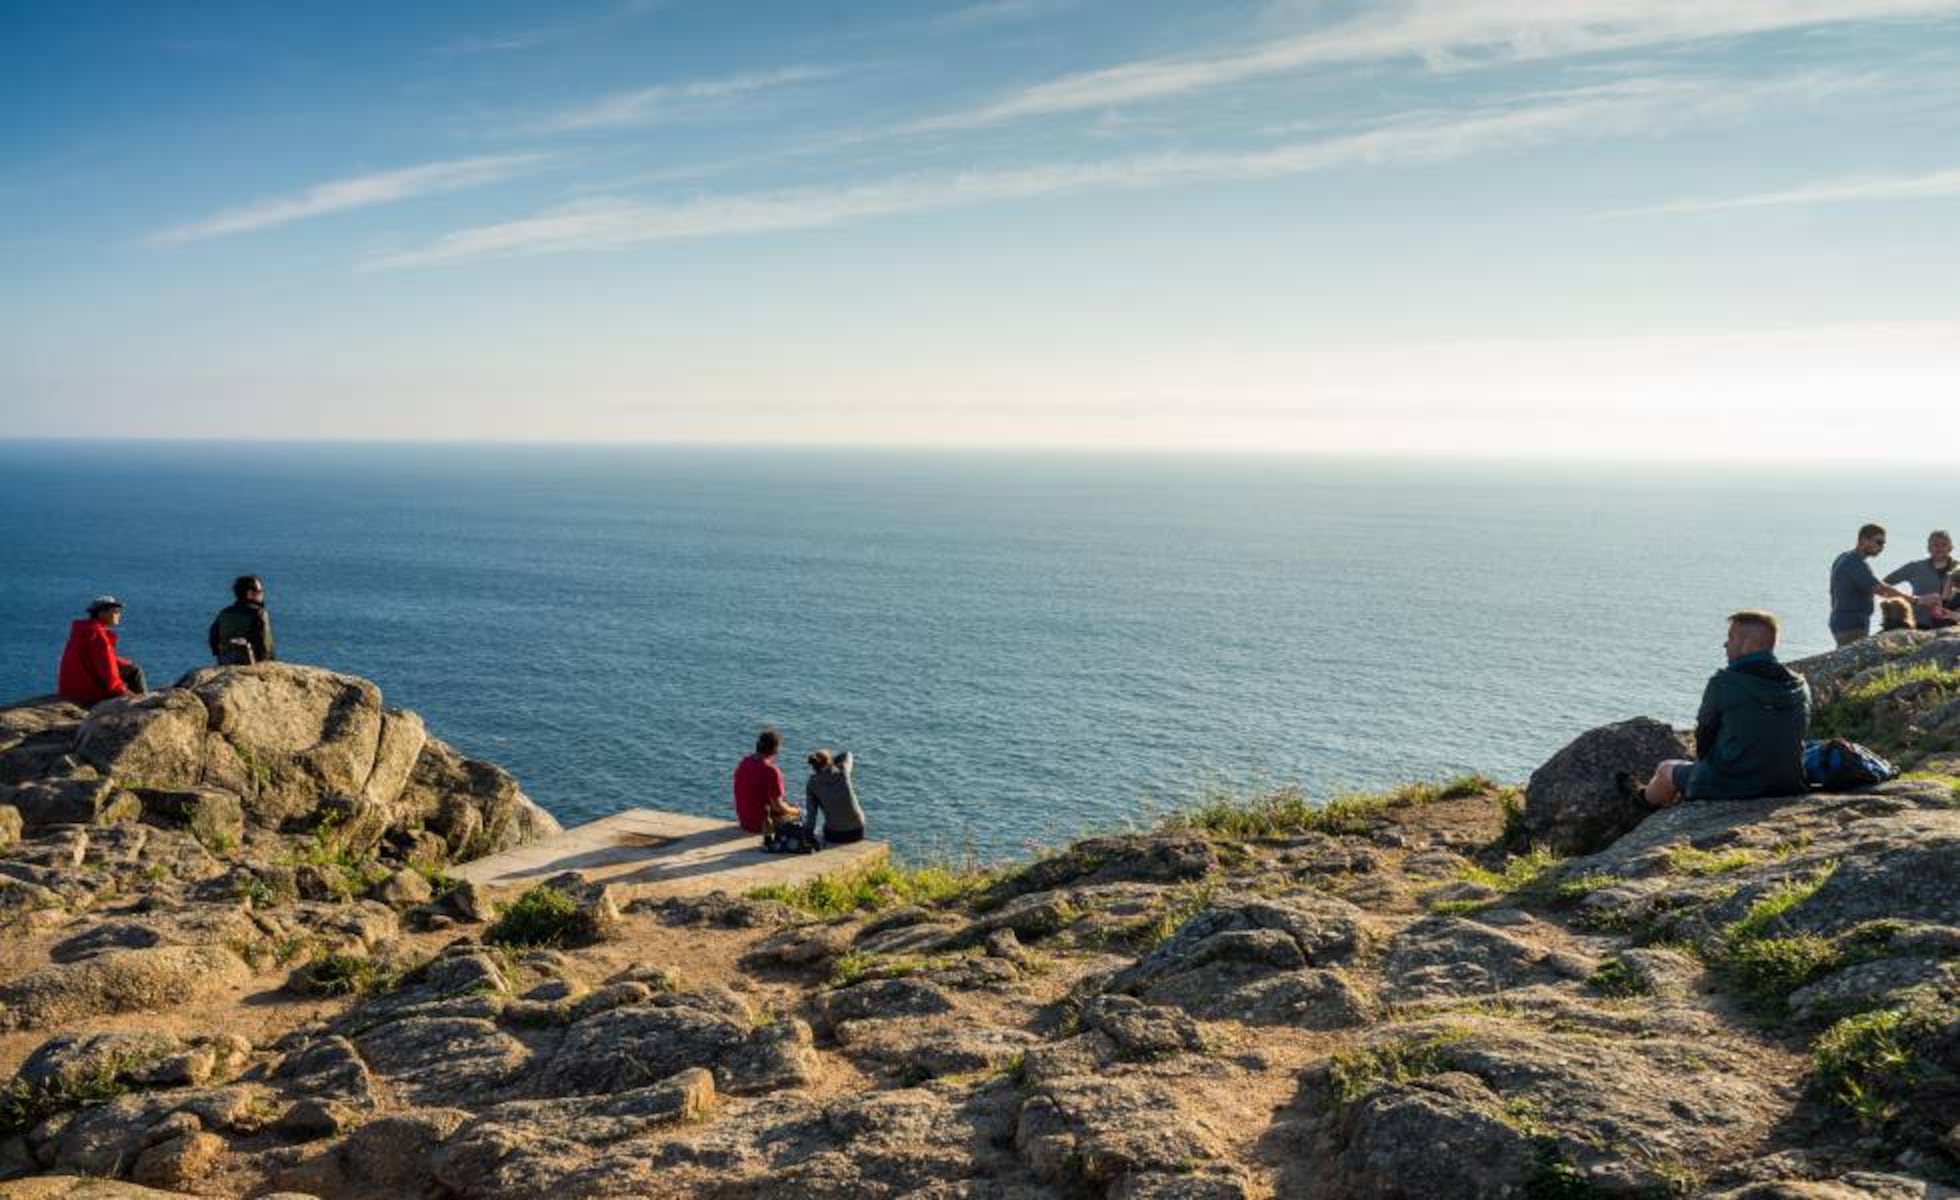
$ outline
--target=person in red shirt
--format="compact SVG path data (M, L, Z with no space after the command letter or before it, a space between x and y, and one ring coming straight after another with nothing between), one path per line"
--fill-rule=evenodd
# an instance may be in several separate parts
M118 656L116 626L121 623L123 605L114 596L101 596L90 604L87 618L73 621L59 666L57 691L65 699L86 707L120 696L142 694L146 689L143 672L136 663Z
M784 777L774 761L781 745L780 735L773 729L764 729L758 736L754 753L743 758L734 772L733 791L737 819L742 829L750 833L768 834L778 822L799 820L802 811L786 802Z

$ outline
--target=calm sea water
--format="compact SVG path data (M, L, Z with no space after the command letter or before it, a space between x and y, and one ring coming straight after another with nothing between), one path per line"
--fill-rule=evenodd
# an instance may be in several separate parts
M851 748L875 830L909 853L1005 855L1160 812L1209 788L1301 783L1316 795L1474 769L1517 781L1578 731L1642 712L1687 723L1733 608L1762 605L1786 614L1790 657L1825 649L1825 572L1862 520L1885 520L1895 534L1882 568L1921 554L1926 529L1956 520L1920 482L1778 468L1640 481L1627 468L1464 467L1336 462L889 452L0 443L0 695L48 692L68 620L97 592L125 599L124 649L161 682L204 663L203 631L237 572L266 577L282 656L369 677L463 751L501 763L568 825L635 804L715 815L728 809L728 773L764 723L784 732L791 789L800 793L809 748Z

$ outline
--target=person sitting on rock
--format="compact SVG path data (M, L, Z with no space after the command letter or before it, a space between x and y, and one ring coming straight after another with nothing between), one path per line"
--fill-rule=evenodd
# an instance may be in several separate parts
M855 792L853 778L853 759L849 751L833 756L828 749L818 749L807 756L811 774L806 784L806 828L813 839L816 835L819 815L823 823L822 838L826 845L839 845L859 842L864 838L866 821Z
M1914 603L1903 599L1889 597L1878 601L1881 626L1881 632L1916 629L1915 607Z
M774 761L782 743L779 735L773 728L765 728L758 736L754 753L742 759L734 772L733 789L737 820L744 831L769 836L778 822L793 821L801 817L801 811L786 802L784 777Z
M124 607L116 597L104 595L91 602L87 618L74 620L60 661L57 690L62 697L86 708L119 696L143 694L146 690L144 674L138 664L117 655L118 636L114 628L120 624Z
M1804 794L1808 788L1803 764L1803 743L1809 720L1810 696L1807 682L1776 660L1774 653L1780 625L1773 613L1747 609L1730 616L1725 649L1729 664L1712 676L1705 689L1695 728L1696 761L1670 760L1661 763L1643 790L1648 805L1658 808L1671 806L1684 798L1692 801L1739 799Z
M275 660L275 646L269 615L264 605L264 583L258 576L239 576L232 585L235 601L219 612L208 630L208 643L217 665L248 665Z
M1830 573L1831 610L1828 625L1838 646L1848 645L1869 636L1875 596L1910 599L1909 595L1878 579L1866 561L1884 549L1887 535L1884 528L1876 524L1866 524L1860 528L1856 545L1835 558Z

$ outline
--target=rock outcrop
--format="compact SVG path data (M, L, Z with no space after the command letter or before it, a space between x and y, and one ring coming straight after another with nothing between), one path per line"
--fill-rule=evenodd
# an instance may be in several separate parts
M352 685L316 679L278 720L226 710L259 692L194 676L204 738L180 699L102 719L84 756L77 713L0 714L0 738L39 763L64 761L32 779L73 786L79 823L30 823L0 859L0 914L33 953L0 976L0 1003L21 1044L0 1136L0 1197L95 1195L143 1195L492 1198L1037 1197L1179 1200L1692 1196L1729 1199L1952 1196L1960 1169L1960 777L1942 774L1947 639L1918 637L1834 655L1818 667L1825 720L1865 719L1889 751L1932 771L1862 792L1629 811L1612 780L1686 748L1659 722L1626 723L1584 736L1533 777L1531 798L1475 777L1318 811L1282 802L1079 843L1051 858L950 884L941 873L779 897L631 901L567 875L512 905L442 879L442 860L540 829L508 775L462 759ZM356 728L374 740L364 756L319 745ZM231 755L248 767L255 791L225 785Z

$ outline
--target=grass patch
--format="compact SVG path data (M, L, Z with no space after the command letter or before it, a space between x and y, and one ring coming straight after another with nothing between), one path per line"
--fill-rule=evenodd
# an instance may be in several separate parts
M1728 939L1761 937L1771 924L1793 908L1814 896L1837 868L1833 861L1804 879L1785 882L1753 902L1743 916L1723 931L1723 936Z
M1525 846L1529 840L1529 830L1527 826L1523 790L1514 786L1505 786L1498 791L1503 822L1501 840L1505 846Z
M1173 890L1162 908L1153 916L1144 919L1128 932L1128 941L1139 952L1148 951L1166 942L1188 921L1210 905L1216 893L1216 886L1206 881L1183 885Z
M1904 780L1933 783L1948 787L1950 791L1950 798L1954 804L1960 805L1960 777L1943 772L1925 771L1914 771L1905 773L1900 777Z
M1772 937L1769 930L1783 915L1815 894L1835 870L1834 862L1806 878L1781 884L1752 903L1742 917L1720 930L1711 956L1715 965L1737 985L1749 1007L1764 1017L1785 1016L1790 992L1842 963L1842 951L1835 941L1811 933Z
M1897 1113L1898 1105L1888 1095L1914 1083L1922 1071L1913 1048L1918 1023L1908 1009L1896 1008L1866 1013L1841 1020L1820 1036L1812 1051L1815 1085L1855 1116L1867 1130L1884 1125Z
M1333 835L1366 835L1388 810L1499 792L1502 786L1480 774L1469 773L1438 782L1415 782L1384 792L1341 793L1323 804L1314 804L1302 788L1284 788L1247 798L1221 794L1208 795L1192 806L1172 815L1163 823L1166 828L1195 830L1217 838L1254 841L1283 839L1318 833Z
M1330 1059L1330 1077L1338 1104L1345 1109L1379 1087L1445 1072L1453 1068L1449 1047L1467 1038L1468 1030L1448 1029L1430 1037L1397 1039L1336 1054Z
M1587 985L1603 996L1621 999L1649 995L1652 990L1647 981L1622 960L1613 959L1605 962L1587 979Z
M1930 663L1887 670L1865 681L1846 688L1830 701L1817 707L1812 715L1809 736L1820 738L1840 737L1872 745L1883 752L1899 750L1876 736L1881 732L1876 718L1878 705L1898 690L1910 686L1931 692L1928 702L1937 703L1960 694L1960 669L1943 670Z
M1589 873L1560 881L1552 889L1553 897L1566 903L1576 903L1596 892L1627 882L1623 877L1607 873Z
M1686 842L1670 845L1665 852L1665 866L1670 874L1704 877L1727 873L1755 864L1761 859L1757 852L1743 848L1719 852L1698 849Z
M410 868L423 877L429 884L435 897L440 897L460 886L461 880L448 872L443 864L417 860L410 863Z
M1563 860L1557 854L1545 847L1534 847L1522 854L1509 856L1501 870L1494 871L1486 868L1472 866L1464 869L1459 876L1466 881L1507 893L1519 892L1533 886L1544 873Z
M947 969L969 958L972 954L946 954L927 956L885 956L853 951L840 956L834 963L828 981L830 986L840 988L867 981L904 978L925 972Z
M585 920L575 899L561 890L545 885L536 885L509 903L499 906L498 917L485 933L485 941L507 947L558 946L576 938L583 930Z
M401 978L401 972L384 967L366 956L336 951L319 955L305 967L306 975L315 989L323 995L367 995L391 989Z
M86 1074L72 1078L57 1078L44 1090L16 1078L0 1090L0 1137L25 1133L50 1117L78 1108L104 1103L133 1090L122 1078L125 1071L145 1064L145 1060L126 1057L108 1056L93 1064Z
M940 864L911 867L886 863L842 876L825 876L800 885L768 885L745 892L748 899L779 901L818 917L834 917L910 904L943 905L967 900L997 880L998 872L989 868Z

